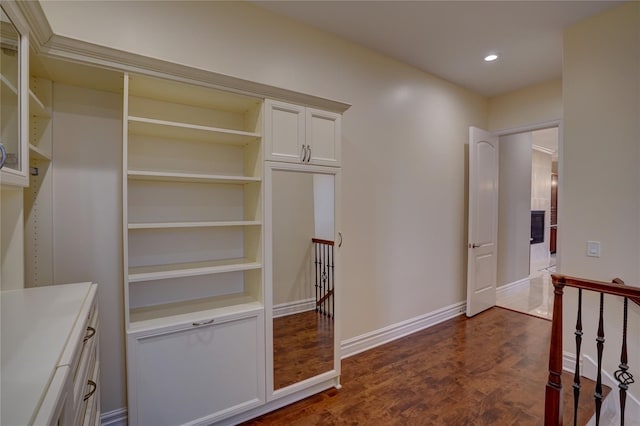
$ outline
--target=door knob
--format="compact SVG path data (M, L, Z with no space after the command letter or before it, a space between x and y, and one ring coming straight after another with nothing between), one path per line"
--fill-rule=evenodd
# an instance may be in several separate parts
M481 245L473 243L474 244L469 244L469 248L477 248L481 246Z

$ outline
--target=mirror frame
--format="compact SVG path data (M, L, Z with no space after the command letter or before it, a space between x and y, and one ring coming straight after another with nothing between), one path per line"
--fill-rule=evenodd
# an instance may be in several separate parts
M20 164L20 170L11 169L6 166L0 171L0 184L5 185L27 187L29 183L29 108L29 36L28 27L17 7L19 7L13 2L2 2L1 6L4 12L9 18L14 26L19 35L19 46L18 50L19 60L19 67L18 71L19 77L18 87L19 99L19 112L18 116L19 122L18 139L20 154L19 162Z
M274 390L273 321L273 243L272 204L273 171L285 171L303 173L333 175L334 179L334 241L338 241L338 236L340 228L341 196L341 169L328 166L319 166L289 163L265 162L264 181L265 186L264 221L265 236L264 247L265 318L266 370L267 401L272 401L296 393L305 391L310 395L332 387L340 388L341 361L340 330L341 306L342 302L340 251L339 245L335 246L334 256L335 276L334 296L335 300L334 311L334 334L333 338L334 358L334 365L333 369L285 387Z

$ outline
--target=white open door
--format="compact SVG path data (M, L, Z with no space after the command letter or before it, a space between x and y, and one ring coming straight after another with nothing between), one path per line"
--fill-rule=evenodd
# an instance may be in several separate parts
M470 127L469 138L469 202L468 245L467 290L467 308L466 315L470 317L491 307L496 305L497 247L498 202L498 138L479 128Z

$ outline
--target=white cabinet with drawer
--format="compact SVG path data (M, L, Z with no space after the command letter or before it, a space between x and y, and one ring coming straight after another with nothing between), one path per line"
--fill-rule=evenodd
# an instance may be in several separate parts
M1 291L2 341L2 370L1 381L2 417L0 423L10 425L56 425L69 426L94 424L99 416L99 403L95 402L99 387L98 378L98 335L97 284L80 283L6 291Z
M264 313L262 308L246 312L206 319L138 332L128 333L128 391L130 402L129 425L161 425L198 424L207 425L264 404L265 398Z

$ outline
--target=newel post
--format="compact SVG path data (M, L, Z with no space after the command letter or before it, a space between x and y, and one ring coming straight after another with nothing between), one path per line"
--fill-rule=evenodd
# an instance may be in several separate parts
M563 424L562 390L562 385L561 376L562 372L563 326L563 307L562 307L564 283L564 277L558 277L552 276L554 288L554 301L549 361L549 372L548 381L545 394L545 426L557 426Z

